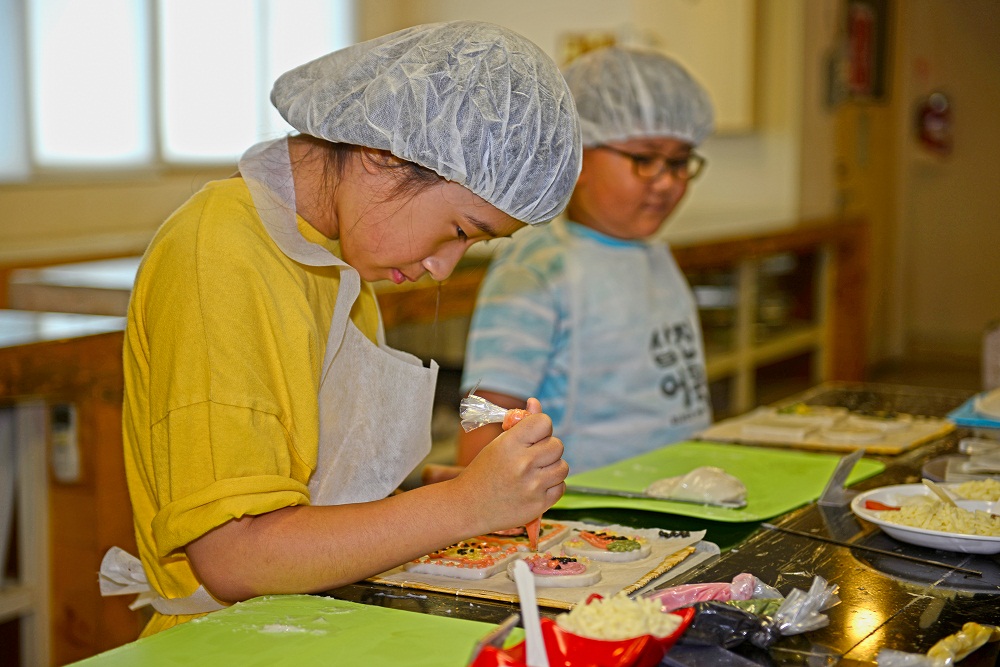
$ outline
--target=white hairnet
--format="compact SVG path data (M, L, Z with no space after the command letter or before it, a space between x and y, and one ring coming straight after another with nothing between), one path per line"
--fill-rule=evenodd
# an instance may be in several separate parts
M566 67L564 74L574 96L579 114L584 146L589 147L609 142L653 136L675 138L697 146L712 132L714 121L713 107L706 90L676 61L656 51L617 47L609 47L583 54Z
M275 84L270 98L280 113L298 131L328 140L387 150L398 157L427 167L450 181L457 182L516 219L532 224L552 219L566 206L580 171L581 160L580 132L573 99L555 63L538 46L511 30L483 22L457 21L412 27L331 53L283 74Z

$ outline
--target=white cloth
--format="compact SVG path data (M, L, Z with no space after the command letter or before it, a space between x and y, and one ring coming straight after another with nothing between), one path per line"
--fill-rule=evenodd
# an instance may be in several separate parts
M601 444L606 455L583 461L579 469L587 469L649 451L651 433L657 434L655 444L660 446L689 437L693 431L708 425L711 413L706 380L704 353L696 307L688 285L665 243L640 244L613 249L572 236L563 229L564 240L577 246L567 256L567 269L571 291L571 367L587 370L570 375L563 438L594 444L588 451L595 454ZM621 392L630 397L628 419L610 419L599 408L605 397ZM642 355L625 345L622 336L624 324L639 331ZM655 321L651 321L651 304L656 304Z
M99 583L102 596L137 594L136 598L128 607L134 610L151 604L158 613L173 615L189 615L220 610L227 606L214 599L203 586L199 586L194 593L184 598L168 599L161 596L151 589L140 560L118 547L112 547L103 557L99 574Z
M360 292L360 277L357 271L324 248L307 241L299 234L295 214L294 189L286 139L255 145L240 161L240 172L248 184L257 209L269 234L287 256L304 264L316 266L341 266L340 285L327 343L320 389L320 436L318 465L309 482L312 505L326 505L364 502L383 498L393 491L431 450L430 424L438 365L432 361L430 368L424 368L418 357L386 347L381 325L377 334L378 346L365 337L349 318L350 310Z
M356 270L322 247L305 240L298 231L295 210L294 189L286 139L252 146L240 161L239 170L248 185L257 210L270 236L287 256L309 266L342 266L340 285L329 334L320 385L320 436L317 466L309 482L312 505L331 505L372 501L389 495L431 450L430 423L438 367L435 361L426 369L417 357L386 347L381 325L376 346L351 321L349 313L360 292L360 277ZM201 586L187 598L165 599L152 590L139 560L117 547L111 548L102 561L100 576L101 595L139 594L131 609L150 604L162 614L197 614L225 608Z

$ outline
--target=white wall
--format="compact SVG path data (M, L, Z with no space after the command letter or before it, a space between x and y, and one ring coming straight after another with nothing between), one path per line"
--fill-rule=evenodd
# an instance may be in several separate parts
M715 136L702 147L711 165L694 186L665 233L674 243L790 225L800 214L801 101L803 81L802 60L804 3L775 0L739 0L738 7L757 7L755 12L741 14L738 21L752 20L757 46L756 64L748 73L756 80L758 94L750 112L756 123L752 132ZM126 175L114 181L62 181L0 186L0 264L93 256L125 252L140 252L161 221L207 178L227 175L230 169L213 172L177 171L164 174ZM509 0L503 3L457 0L368 0L362 3L358 23L362 39L417 23L458 18L482 18L520 28L547 50L558 51L559 37L567 31L612 30L634 33L635 39L666 39L675 28L665 0L635 0L611 3L585 0L586 10L575 0ZM715 47L730 54L734 32L704 34L707 54ZM726 121L730 133L739 123ZM690 6L686 0L669 0ZM723 40L713 47L713 39Z
M563 38L569 33L612 32L628 41L656 46L684 61L689 53L688 67L701 76L721 109L720 133L706 141L701 150L709 160L709 167L692 188L665 231L666 239L679 243L788 226L800 218L800 176L803 25L807 4L777 0L713 0L696 4L681 0L633 0L612 3L601 0L510 0L500 3L459 0L424 0L418 3L402 3L398 22L391 26L382 23L377 27L391 29L427 22L462 19L486 20L515 29L537 43L558 62ZM832 215L831 202L817 197L810 203L809 215ZM758 93L747 100L738 88L752 81ZM689 28L678 27L679 15L696 24ZM756 63L745 63L755 49ZM745 115L755 126L747 128ZM742 44L744 33L750 44ZM745 113L742 104L751 106Z

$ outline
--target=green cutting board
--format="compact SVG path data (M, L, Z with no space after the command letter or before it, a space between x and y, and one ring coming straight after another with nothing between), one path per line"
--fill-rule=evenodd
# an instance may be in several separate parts
M647 485L656 479L681 475L701 466L716 466L739 478L747 488L747 505L741 510L659 500L637 499L567 493L555 504L554 509L626 508L644 510L726 522L763 521L819 499L841 455L719 443L690 441L678 443L600 468L569 476L566 484L642 493ZM862 458L852 470L847 483L852 484L877 474L886 468L881 462Z
M89 667L160 667L241 665L246 666L330 666L335 665L459 667L467 665L476 642L497 626L491 624L348 602L320 596L287 595L255 598L77 663Z

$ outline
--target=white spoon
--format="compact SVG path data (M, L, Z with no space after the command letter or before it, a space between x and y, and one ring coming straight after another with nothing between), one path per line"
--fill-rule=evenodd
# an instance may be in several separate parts
M542 634L536 596L534 577L528 565L522 560L517 560L513 565L514 576L520 602L522 623L525 633L527 667L549 667L544 641Z
M924 477L921 482L942 500L954 507L959 507L955 501L947 491L934 482Z

